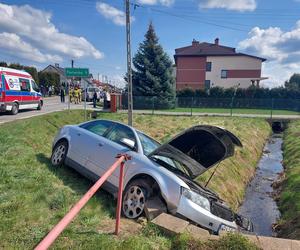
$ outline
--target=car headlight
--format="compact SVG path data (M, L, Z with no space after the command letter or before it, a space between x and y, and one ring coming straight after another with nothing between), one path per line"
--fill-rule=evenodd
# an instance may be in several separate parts
M181 194L186 197L186 198L190 200L201 207L209 211L210 211L210 203L208 199L200 195L201 194L196 193L189 189L182 187L181 188Z

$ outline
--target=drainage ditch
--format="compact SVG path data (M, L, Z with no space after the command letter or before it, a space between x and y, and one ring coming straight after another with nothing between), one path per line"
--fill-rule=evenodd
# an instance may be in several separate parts
M254 225L254 230L257 235L270 236L276 236L272 229L272 225L281 217L277 205L272 196L274 191L271 185L279 178L279 174L283 171L282 160L282 135L275 132L282 132L277 123L273 128L274 134L269 139L264 148L262 157L259 161L255 176L249 184L246 190L244 202L240 208L239 213L251 219Z

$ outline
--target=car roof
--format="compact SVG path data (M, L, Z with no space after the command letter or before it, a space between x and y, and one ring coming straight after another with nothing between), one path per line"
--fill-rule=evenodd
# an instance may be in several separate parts
M158 143L161 144L161 143L149 135L144 132L137 129L129 125L125 124L121 122L116 121L107 119L97 119L89 121L79 124L80 125L90 122L99 121L107 121L113 123L122 125L130 128L136 131L137 132L141 133L145 135Z

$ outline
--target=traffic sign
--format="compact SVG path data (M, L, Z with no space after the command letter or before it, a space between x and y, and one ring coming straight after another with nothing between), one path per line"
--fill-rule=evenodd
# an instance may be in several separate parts
M89 75L89 69L87 68L65 68L65 73L67 77L88 77Z

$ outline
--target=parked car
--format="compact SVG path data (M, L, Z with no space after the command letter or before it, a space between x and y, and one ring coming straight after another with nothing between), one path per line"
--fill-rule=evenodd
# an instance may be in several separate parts
M9 111L11 114L16 115L20 109L35 109L39 110L42 108L43 104L42 94L30 74L22 70L18 70L4 67L0 67L0 111Z
M238 138L228 131L218 127L205 125L195 126L184 131L168 142L162 145L142 132L131 127L117 122L106 120L94 120L77 125L68 125L60 129L53 142L53 149L51 159L53 166L59 167L64 163L73 168L91 180L95 181L106 172L108 167L115 162L117 154L125 152L132 156L132 160L125 162L124 193L122 204L122 213L128 218L135 219L142 215L145 207L145 202L149 199L156 196L166 205L169 213L186 218L216 234L223 230L236 230L241 228L249 231L253 230L252 222L233 212L218 195L193 180L219 162L233 155L235 146L243 146ZM118 189L119 171L115 171L105 184L104 188L116 197Z
M101 100L100 99L100 89L97 87L89 87L87 88L86 89L87 92L86 97L86 101L92 101L93 99L94 91L96 91L97 95L97 101ZM85 95L84 96L84 92L83 90L82 96L82 100L84 101Z

